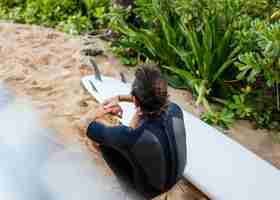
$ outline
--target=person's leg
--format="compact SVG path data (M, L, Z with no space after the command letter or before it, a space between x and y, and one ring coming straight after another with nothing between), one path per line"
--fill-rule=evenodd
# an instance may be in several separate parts
M116 150L115 149L104 146L100 146L100 149L104 159L112 170L117 176L130 184L134 183L133 182L133 171L132 167L128 161L124 157L121 153Z
M147 199L144 195L137 190L134 183L133 169L128 160L118 151L109 147L101 146L100 148L104 159L107 163L117 178L121 186L126 192L125 191L126 200L143 200Z

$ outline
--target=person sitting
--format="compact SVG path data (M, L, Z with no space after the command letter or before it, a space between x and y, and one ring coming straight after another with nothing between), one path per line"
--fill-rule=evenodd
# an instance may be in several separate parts
M87 130L87 136L92 140L102 146L107 147L116 151L127 160L131 167L133 172L133 181L137 189L148 198L152 198L169 190L182 177L186 163L186 138L185 129L182 111L179 106L173 103L168 100L167 83L156 66L144 65L138 68L135 73L135 79L132 85L131 95L114 97L107 100L96 110L88 117L90 123ZM121 115L122 111L119 103L124 101L133 103L137 110L129 126L121 125L110 127L96 121L108 113Z

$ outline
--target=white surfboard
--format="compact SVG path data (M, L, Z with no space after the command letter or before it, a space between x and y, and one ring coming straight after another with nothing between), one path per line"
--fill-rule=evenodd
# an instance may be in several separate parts
M202 121L188 112L184 111L184 119L187 137L187 164L183 175L187 179L210 198L220 200L253 200L276 199L280 198L280 171L276 168L239 144ZM108 98L121 94L130 94L131 84L126 84L113 78L102 76L102 82L98 80L93 76L87 76L82 79L83 85L90 94L95 97L98 102L101 102ZM127 103L122 103L121 106L124 110L122 123L126 125L128 124L135 111L134 107Z

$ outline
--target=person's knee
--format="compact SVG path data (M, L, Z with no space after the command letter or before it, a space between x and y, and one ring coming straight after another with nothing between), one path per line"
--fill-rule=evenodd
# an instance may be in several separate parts
M89 131L89 128L86 133L86 135L89 139L94 140L95 140L95 137L93 132Z
M100 135L99 133L101 132L97 126L93 123L91 123L87 129L87 130L86 134L88 138L96 142L98 142L99 141L101 136Z

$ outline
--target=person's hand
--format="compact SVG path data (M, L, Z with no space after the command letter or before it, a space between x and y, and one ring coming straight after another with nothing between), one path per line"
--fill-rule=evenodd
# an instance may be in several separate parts
M134 129L138 127L136 126L138 126L140 121L143 117L143 116L142 112L138 110L139 111L134 112L136 113L134 114L132 119L129 124L129 127L134 128Z
M81 122L86 126L93 121L97 120L97 119L101 118L105 115L110 113L111 114L119 116L117 117L122 117L122 114L123 112L120 106L118 105L107 108L106 108L102 105L101 104L98 108L92 111L88 112L85 116L81 118Z
M121 118L123 113L123 111L119 104L117 104L117 105L106 108L110 114L116 115Z
M119 105L119 96L114 96L116 97L112 97L104 101L102 104L104 107L105 108L107 109L108 108L119 106L118 103Z
M101 118L106 114L111 112L111 109L105 109L102 105L100 106L96 109L88 112L83 118L82 116L80 120L85 126L89 126L87 125L89 124L93 121L98 120L96 119Z
M101 118L105 115L111 112L111 110L107 108L106 108L102 105L98 106L99 107L95 110L94 115L94 116L96 119Z
M120 117L122 117L122 112L123 114L122 108L117 104L116 106L112 106L107 108L102 105L101 105L95 110L91 113L88 114L88 116L92 118L94 120L100 118L101 118L105 115L110 113L111 114L116 115Z

